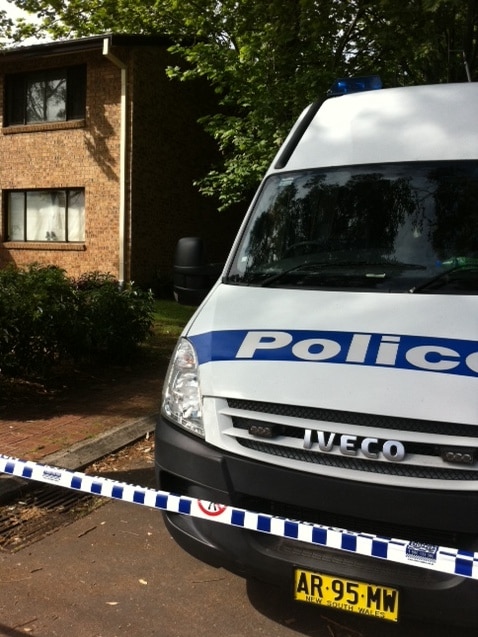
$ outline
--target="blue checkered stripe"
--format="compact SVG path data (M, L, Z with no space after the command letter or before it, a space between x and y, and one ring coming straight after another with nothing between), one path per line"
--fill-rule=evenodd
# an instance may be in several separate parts
M0 473L49 484L53 484L81 492L149 507L172 513L187 515L235 527L264 533L294 541L298 541L365 556L409 565L478 580L478 553L451 548L367 534L282 518L165 492L100 477L0 455Z

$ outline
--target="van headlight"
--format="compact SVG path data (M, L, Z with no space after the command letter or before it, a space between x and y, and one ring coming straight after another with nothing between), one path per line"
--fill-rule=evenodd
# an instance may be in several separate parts
M186 338L181 338L176 347L169 366L163 390L162 410L164 415L177 424L195 434L204 438L204 430L202 416L201 395L199 385L199 375L197 358L195 350L191 343Z

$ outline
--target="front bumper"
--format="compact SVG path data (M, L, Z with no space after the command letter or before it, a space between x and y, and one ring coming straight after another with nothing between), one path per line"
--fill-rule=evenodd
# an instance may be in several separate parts
M160 489L205 500L280 515L286 506L291 511L318 508L326 515L346 514L364 520L361 527L345 526L351 530L382 534L387 521L398 526L400 520L412 519L416 525L434 529L438 519L445 528L456 521L457 510L451 510L446 519L447 503L443 501L443 493L404 490L374 485L350 483L297 472L223 452L184 432L160 416L156 429L156 478ZM291 588L294 567L324 572L337 576L395 587L401 589L401 615L413 615L454 624L478 626L478 582L429 570L366 557L206 521L188 516L166 513L167 527L178 544L195 557L214 566L223 567L244 577L251 577L277 585ZM459 494L447 493L445 498L461 507ZM473 537L468 546L459 548L478 549L478 540ZM394 538L427 540L423 537L409 537L395 534ZM333 527L332 519L314 520ZM260 505L266 503L270 505L266 512ZM304 519L297 514L294 519Z

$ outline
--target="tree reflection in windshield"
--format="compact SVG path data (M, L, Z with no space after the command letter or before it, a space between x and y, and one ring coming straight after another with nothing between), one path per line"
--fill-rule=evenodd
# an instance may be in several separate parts
M478 166L477 162L433 162L332 168L274 175L266 181L237 253L230 274L231 280L249 282L259 274L270 276L285 271L300 272L300 264L310 262L331 263L338 262L382 264L406 263L418 266L413 276L425 279L458 258L464 259L478 257ZM399 279L402 275L400 269L386 276Z

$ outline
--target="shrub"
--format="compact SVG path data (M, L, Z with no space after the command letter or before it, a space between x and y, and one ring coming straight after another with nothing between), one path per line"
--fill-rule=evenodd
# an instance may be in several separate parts
M82 276L74 282L78 301L81 333L75 347L81 346L81 350L76 352L76 358L98 358L123 362L132 354L139 344L147 339L153 320L153 295L136 287L131 283L120 288L118 282L111 275L94 272Z
M75 307L75 295L71 285L63 270L55 267L41 267L33 265L24 270L10 266L0 272L0 368L3 373L44 374L58 359L67 354L68 344L68 336Z
M96 360L123 361L134 352L135 348L147 338L153 319L153 295L130 284L121 289L115 279L109 275L98 273L87 274L76 280L69 279L63 270L56 267L32 265L24 269L18 269L10 266L0 271L0 372L7 375L43 376L59 363L66 360L75 362Z

